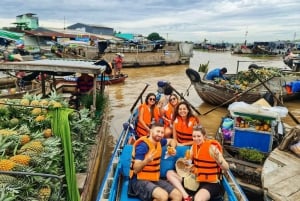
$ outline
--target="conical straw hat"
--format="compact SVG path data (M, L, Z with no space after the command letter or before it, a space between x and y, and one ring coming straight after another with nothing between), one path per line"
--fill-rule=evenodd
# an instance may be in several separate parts
M176 162L175 166L177 174L182 177L186 177L191 174L190 173L190 172L188 168L186 168L186 163L184 158L179 158Z
M183 184L186 189L193 191L197 191L198 187L199 189L199 184L201 184L197 181L196 180L196 176L194 174L190 174L190 175L184 178L183 180Z

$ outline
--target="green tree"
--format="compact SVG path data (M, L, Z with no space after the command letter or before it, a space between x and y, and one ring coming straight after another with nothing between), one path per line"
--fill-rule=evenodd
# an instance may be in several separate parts
M147 36L147 39L152 41L155 40L166 40L157 33L155 32L152 33Z

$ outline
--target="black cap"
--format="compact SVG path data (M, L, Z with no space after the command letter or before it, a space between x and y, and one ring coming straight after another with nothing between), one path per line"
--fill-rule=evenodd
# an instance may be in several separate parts
M228 68L224 67L220 70L224 73L227 73L227 69Z

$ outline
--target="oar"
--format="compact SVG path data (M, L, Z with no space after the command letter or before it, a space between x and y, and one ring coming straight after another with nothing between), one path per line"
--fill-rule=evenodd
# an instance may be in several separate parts
M191 108L199 115L201 115L201 113L190 103L186 100L182 94L181 94L173 87L168 83L168 85L175 93L179 95L181 99L182 99L189 105L190 105Z
M189 95L189 90L192 84L192 82L191 82L184 95L183 96L187 95L188 97Z
M284 105L280 99L276 96L275 95L266 84L262 82L262 81L259 77L254 71L255 70L251 69L252 72L256 77L263 85L270 93L273 97L273 99L274 97L279 104L280 102L280 105L284 106ZM300 124L300 123L296 117L291 113L288 111L289 116L296 122L294 123Z
M130 112L132 112L136 106L138 102L142 97L147 88L148 88L149 84L147 82L146 85L142 91L139 95L138 97L132 106L130 110Z
M265 80L261 83L259 83L248 89L238 94L230 99L229 99L221 104L215 107L201 115L205 115L213 111L218 108L223 106L229 103L235 99L242 96L243 95L247 93L253 89L263 84L263 83L268 81L274 78L275 76L272 77Z

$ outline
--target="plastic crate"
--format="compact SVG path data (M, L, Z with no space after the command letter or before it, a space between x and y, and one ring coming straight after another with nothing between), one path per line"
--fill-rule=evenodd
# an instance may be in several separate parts
M266 132L252 131L244 129L238 129L236 128L233 135L232 140L232 145L233 147L242 148L252 148L258 150L262 152L266 152L266 153L271 151L272 147L273 140L272 133Z

